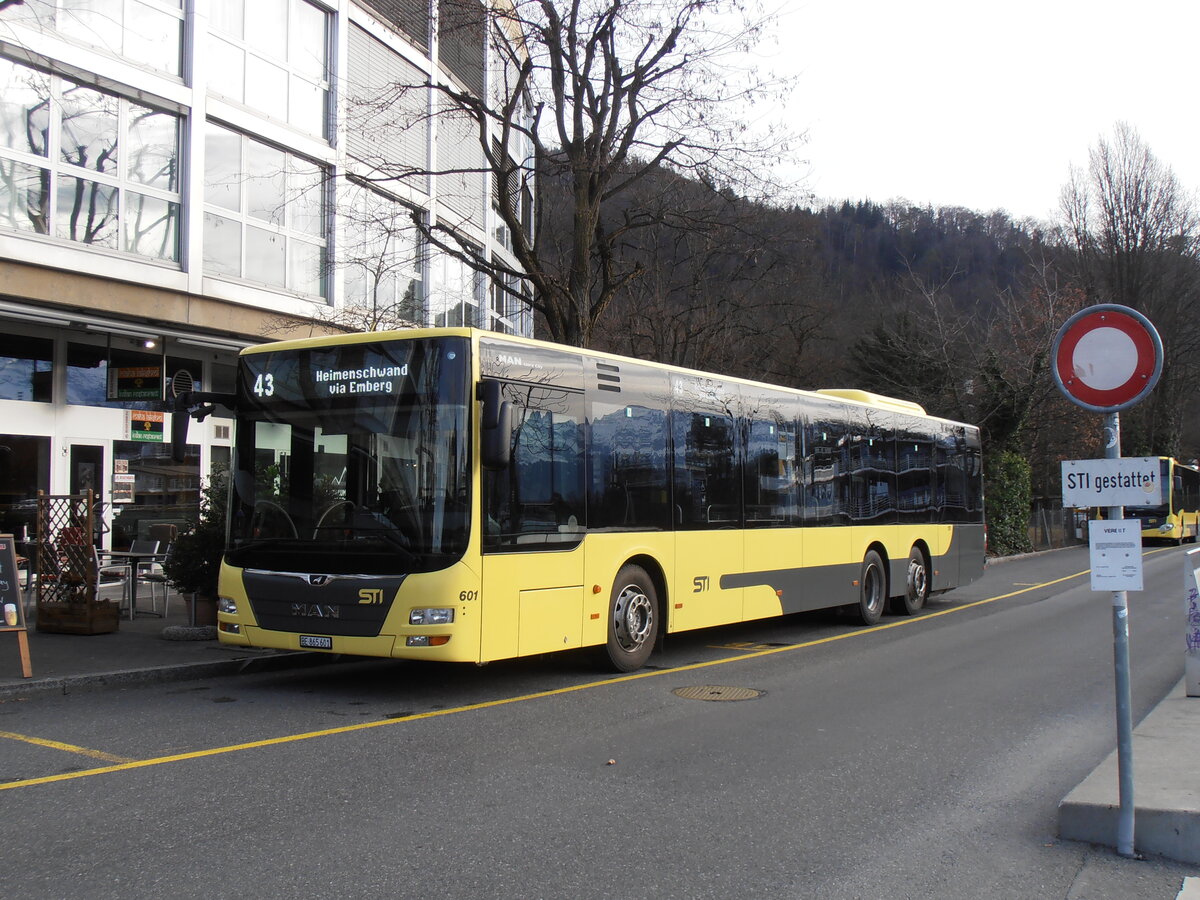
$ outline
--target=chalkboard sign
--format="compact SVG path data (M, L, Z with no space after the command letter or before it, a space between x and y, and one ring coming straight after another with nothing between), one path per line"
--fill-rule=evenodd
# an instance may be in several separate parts
M21 593L15 537L10 534L0 536L0 632L17 631L19 653L24 677L32 677L29 653L27 629Z

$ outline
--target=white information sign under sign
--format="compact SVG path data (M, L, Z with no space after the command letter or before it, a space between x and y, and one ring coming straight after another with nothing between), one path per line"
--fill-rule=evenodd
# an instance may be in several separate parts
M1091 590L1096 591L1143 591L1143 573L1141 531L1142 527L1139 519L1110 521L1089 521L1089 539L1091 574Z
M1161 474L1161 461L1156 457L1067 460L1061 462L1063 506L1075 508L1129 506L1151 506L1163 503L1164 487Z

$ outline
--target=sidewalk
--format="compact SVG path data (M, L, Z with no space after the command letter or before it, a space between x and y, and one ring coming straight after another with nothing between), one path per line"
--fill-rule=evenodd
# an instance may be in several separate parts
M276 668L319 664L339 658L320 654L226 647L217 642L214 629L190 628L186 600L173 594L167 618L140 612L132 622L124 613L116 632L96 635L57 634L37 632L31 610L28 631L32 678L22 678L16 633L0 633L0 700L50 693L69 693L116 688L142 684L230 675ZM170 640L163 633L187 639Z
M214 637L204 640L167 640L163 630L192 637L200 632L188 627L186 602L174 596L167 619L140 613L134 621L123 618L116 633L89 636L40 633L31 624L28 635L33 678L22 678L16 634L0 634L0 703L10 698L101 690L328 663L340 658L321 654L223 647ZM1139 852L1200 864L1200 698L1187 698L1182 680L1134 730L1135 847ZM1116 751L1062 801L1059 808L1059 837L1115 847L1119 804Z
M1133 730L1134 845L1139 853L1162 856L1188 863L1200 863L1200 697L1187 697L1183 679ZM1059 809L1059 836L1064 839L1082 841L1115 848L1119 808L1118 763L1116 750L1061 802Z

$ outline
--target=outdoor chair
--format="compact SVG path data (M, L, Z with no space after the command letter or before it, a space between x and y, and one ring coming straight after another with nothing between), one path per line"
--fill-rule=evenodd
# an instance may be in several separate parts
M161 588L162 604L162 611L160 616L167 617L170 592L170 585L165 575L163 563L171 557L172 544L168 543L165 548L162 563L152 560L139 563L137 578L141 582L150 586L151 608L157 611L158 593Z

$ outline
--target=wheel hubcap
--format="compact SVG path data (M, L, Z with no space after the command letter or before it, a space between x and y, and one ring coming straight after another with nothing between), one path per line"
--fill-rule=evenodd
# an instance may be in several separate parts
M626 651L636 650L646 641L653 624L653 607L649 599L637 585L628 585L621 590L614 605L614 632L619 645Z
M883 602L882 580L879 570L874 566L870 566L864 575L864 588L868 609L872 612L881 607Z
M924 599L927 589L927 576L925 567L922 562L915 560L910 560L908 576L910 594L913 598L920 599Z

